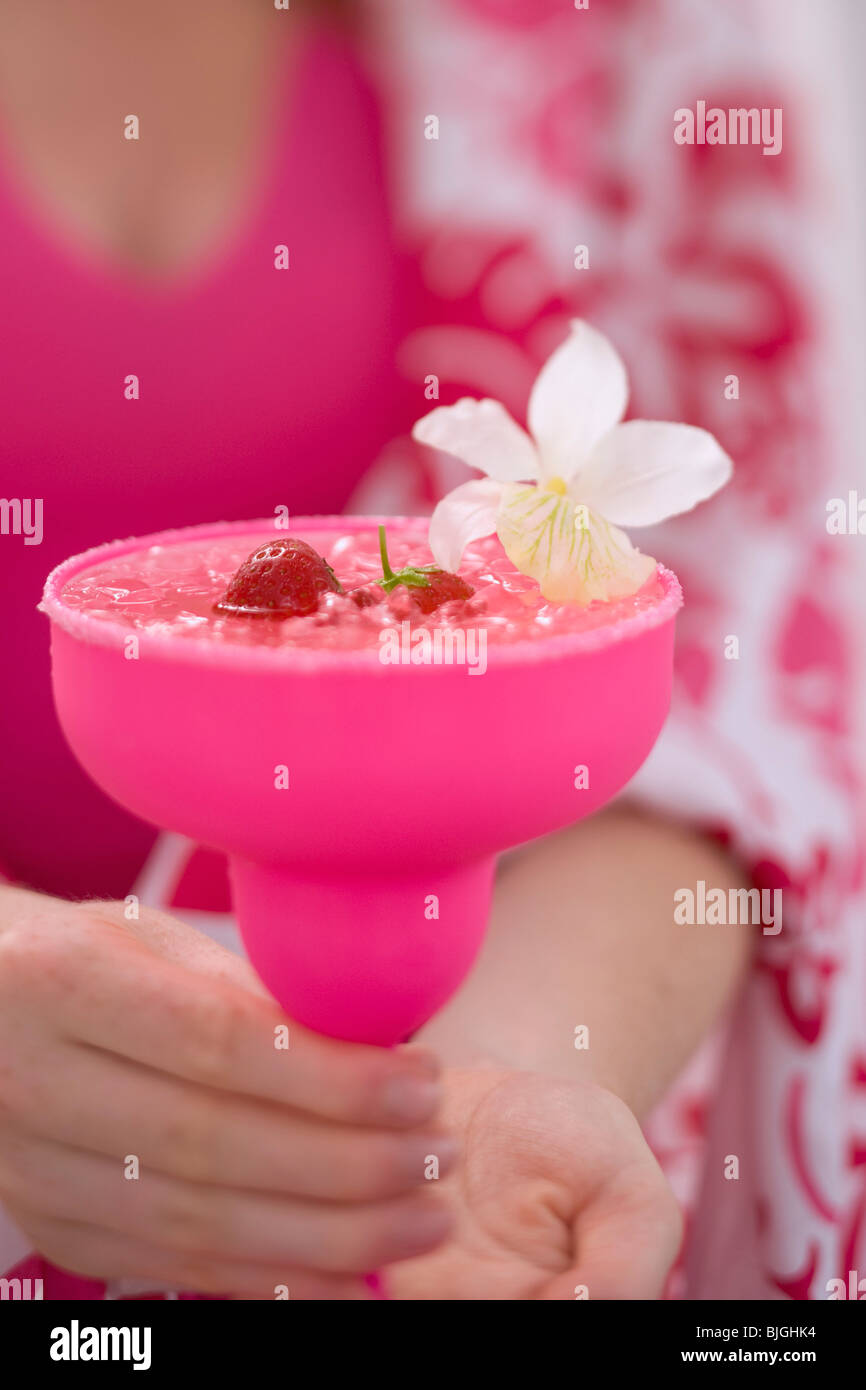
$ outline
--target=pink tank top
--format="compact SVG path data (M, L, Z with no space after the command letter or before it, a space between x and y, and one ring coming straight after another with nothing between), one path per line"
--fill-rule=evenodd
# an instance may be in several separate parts
M83 775L67 751L51 706L47 620L35 610L46 573L63 558L103 540L201 521L269 515L282 503L295 513L336 512L385 441L400 427L391 375L399 329L396 319L398 263L389 234L374 102L344 41L329 32L318 32L281 84L257 191L230 240L179 283L152 286L69 247L29 202L11 161L0 154L0 391L2 410L0 491L6 499L43 499L42 543L26 544L23 534L0 534L4 646L9 660L0 706L0 863L15 880L55 893L118 896L126 892L149 847L153 833L107 800ZM125 379L139 378L140 399L125 399ZM274 267L279 246L288 247L289 269Z

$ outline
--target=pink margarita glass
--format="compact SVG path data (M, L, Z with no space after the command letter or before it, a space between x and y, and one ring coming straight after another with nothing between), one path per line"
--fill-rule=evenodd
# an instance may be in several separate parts
M213 611L231 576L255 547L286 533L265 521L209 525L114 543L69 559L47 581L43 605L52 622L52 682L61 723L76 757L108 794L142 818L228 853L235 906L246 951L264 982L291 1017L332 1036L389 1045L409 1037L441 1006L467 974L483 938L497 854L598 810L625 785L649 752L665 719L670 693L674 620L682 598L676 578L660 567L635 596L587 607L543 600L536 583L513 568L495 537L469 546L459 572L474 594L424 615L402 586L377 603L358 607L349 594L326 593L314 614L289 618L224 616ZM289 534L307 541L329 561L346 591L370 585L382 574L376 526L385 521L392 566L430 564L423 518L294 518Z

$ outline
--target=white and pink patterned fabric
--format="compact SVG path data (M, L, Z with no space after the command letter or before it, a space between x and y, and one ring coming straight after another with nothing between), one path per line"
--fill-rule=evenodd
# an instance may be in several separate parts
M826 1298L828 1281L866 1273L866 978L863 815L852 749L852 544L825 531L825 502L856 485L833 418L839 342L824 280L832 230L824 204L830 177L818 158L813 107L822 36L792 24L775 0L591 0L586 10L550 0L371 0L370 68L384 98L397 227L418 269L401 365L416 416L430 409L423 383L435 374L443 403L463 394L498 396L520 419L537 369L575 315L587 317L617 343L633 382L632 415L685 421L712 429L738 464L734 485L705 508L634 539L679 572L687 602L679 623L675 702L664 735L628 793L653 809L702 826L732 848L757 886L783 888L784 926L779 936L757 935L755 964L733 1018L705 1047L652 1118L647 1131L688 1214L688 1237L670 1292L685 1298ZM218 859L164 836L139 888L143 902L166 906L231 941L226 883ZM402 438L382 458L353 499L354 511L422 512L463 474L454 462L428 459ZM673 112L700 99L716 106L783 107L785 149L774 158L755 147L677 146ZM739 377L739 399L725 399L725 378ZM589 269L574 268L578 245L588 249ZM739 1180L723 1176L731 1155L739 1160ZM424 138L428 117L438 118L438 139ZM738 658L724 655L729 637L738 638ZM130 1286L108 1290L108 1296L135 1296Z

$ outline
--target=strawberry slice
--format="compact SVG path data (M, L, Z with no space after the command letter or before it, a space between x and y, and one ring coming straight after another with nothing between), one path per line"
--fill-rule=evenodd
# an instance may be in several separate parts
M226 615L286 617L307 615L317 610L321 594L325 592L344 593L343 588L330 566L310 545L300 539L281 538L265 542L245 560L230 581L221 599L214 606L216 612Z

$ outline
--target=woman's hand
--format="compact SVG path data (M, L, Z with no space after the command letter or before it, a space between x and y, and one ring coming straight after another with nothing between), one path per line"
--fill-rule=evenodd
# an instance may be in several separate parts
M655 820L619 805L570 829L520 848L500 865L489 930L478 961L461 988L419 1035L447 1064L444 1121L463 1137L464 1153L458 1175L442 1185L453 1188L458 1220L452 1241L433 1254L398 1267L385 1277L397 1298L449 1299L563 1299L658 1298L680 1242L680 1212L636 1120L654 1107L733 996L749 958L749 933L732 929L691 931L675 923L672 906L677 886L703 879L726 889L743 884L743 871L726 852L686 827ZM577 1047L578 1030L593 1044Z
M462 1136L463 1154L459 1170L444 1186L452 1190L457 1219L452 1239L433 1253L403 1264L386 1273L387 1290L393 1298L443 1300L658 1299L682 1239L679 1207L629 1108L611 1092L591 1083L569 1083L526 1072L481 1070L447 1071L443 1120Z
M276 1047L278 1028L287 1022L246 963L178 921L143 908L139 921L127 922L118 903L68 904L10 888L0 892L0 1199L40 1253L63 1268L100 1280L127 1277L192 1291L270 1298L285 1284L292 1298L366 1298L362 1274L383 1264L428 1251L445 1236L451 1221L439 1195L424 1183L425 1158L433 1152L449 1167L452 1146L435 1124L439 1086L431 1056L412 1049L383 1050L334 1042L291 1023L288 1051Z

